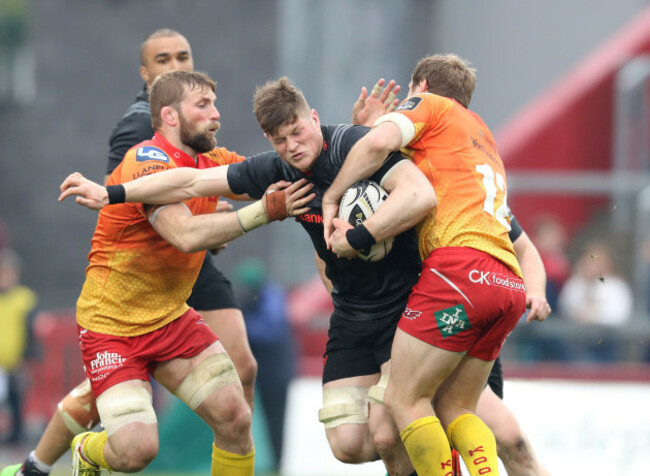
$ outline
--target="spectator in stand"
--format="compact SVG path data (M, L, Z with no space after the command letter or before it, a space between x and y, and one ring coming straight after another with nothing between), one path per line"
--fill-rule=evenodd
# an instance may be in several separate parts
M36 295L32 290L20 284L21 278L21 261L19 255L9 248L0 248L0 330L0 370L6 371L8 392L7 399L11 414L11 431L3 439L3 443L19 443L22 437L23 422L22 415L22 404L23 400L21 374L20 370L28 347L33 313L36 306Z
M587 357L593 360L611 360L616 358L616 346L609 331L613 327L620 327L630 319L633 307L633 300L630 284L618 273L610 248L606 242L601 240L595 240L587 243L575 264L571 275L562 289L558 300L559 310L563 316L581 325L590 326L606 326L609 330L601 336L587 336L588 341L585 347Z
M552 310L557 310L557 300L561 289L571 272L571 265L566 253L567 238L567 234L565 229L561 222L553 215L543 215L537 221L535 228L533 241L537 246L547 274L547 286L546 293L549 304Z

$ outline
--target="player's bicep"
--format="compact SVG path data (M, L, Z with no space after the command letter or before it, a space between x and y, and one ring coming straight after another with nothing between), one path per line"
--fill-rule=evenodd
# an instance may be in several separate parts
M379 184L389 193L399 190L407 191L408 190L419 191L423 194L429 197L430 200L435 200L435 191L429 180L424 174L412 161L404 159L397 162L385 172Z

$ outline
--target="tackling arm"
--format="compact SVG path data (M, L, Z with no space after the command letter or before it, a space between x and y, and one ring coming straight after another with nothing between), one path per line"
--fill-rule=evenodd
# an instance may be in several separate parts
M368 230L378 242L403 232L419 223L437 204L437 198L433 187L425 175L410 160L401 160L388 173L381 184L389 193L388 197L376 213L363 223Z
M400 128L392 122L383 122L369 131L367 135L358 141L352 148L347 156L343 166L332 184L323 197L322 203L325 233L325 238L328 243L333 229L332 221L338 212L338 205L342 196L349 187L358 181L370 176L377 171L390 152L400 149L402 141L402 134Z
M377 211L362 224L372 236L376 243L403 232L419 223L437 204L437 198L432 185L423 173L411 162L407 160L402 160L393 166L382 181L382 185L389 193L388 198ZM333 252L342 257L354 257L359 252L349 244L347 233L352 227L347 221L335 218L333 224L335 228L330 238L330 244Z
M205 169L197 169L182 167L153 174L119 185L112 186L114 191L124 190L124 195L119 202L131 202L153 204L177 203L194 197L224 195L232 194L227 181L227 175L228 165ZM76 202L89 208L98 210L109 204L109 194L107 188L92 181L75 172L67 177L60 187L61 193L58 201L62 201L69 196L76 195Z
M181 251L189 253L200 251L216 247L245 234L235 212L215 213L194 216L186 205L179 203L151 209L149 213L149 219L154 229L168 242Z
M205 169L197 169L182 167L146 176L123 184L126 192L125 201L130 202L154 204L174 203L184 201L195 197L225 195L232 194L227 181L227 175L228 165Z

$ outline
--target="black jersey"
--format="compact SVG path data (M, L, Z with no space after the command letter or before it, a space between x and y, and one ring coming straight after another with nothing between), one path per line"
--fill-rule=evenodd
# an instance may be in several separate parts
M324 194L335 178L351 148L369 129L361 126L338 125L334 126L321 126L324 140L322 152L315 162L311 171L304 173L284 162L276 152L269 152L253 156L240 163L229 165L227 177L230 189L237 194L246 194L259 199L270 185L280 180L295 181L305 178L314 185L315 198L310 204L310 211L295 218L308 233L319 256L326 264L326 274L333 285L332 298L339 315L356 320L368 320L401 313L411 288L417 281L421 267L415 231L411 229L397 236L393 248L384 259L376 262L367 262L357 259L339 258L327 248L325 243L321 201ZM371 178L379 184L386 172L404 157L395 151Z
M509 209L509 213L511 229L509 233L509 237L512 243L513 243L520 237L523 232L523 229L518 221Z
M151 121L150 107L148 93L145 86L136 98L134 103L129 107L112 132L109 140L110 150L108 155L107 174L111 174L116 167L120 164L126 153L132 146L141 142L152 138L154 133Z

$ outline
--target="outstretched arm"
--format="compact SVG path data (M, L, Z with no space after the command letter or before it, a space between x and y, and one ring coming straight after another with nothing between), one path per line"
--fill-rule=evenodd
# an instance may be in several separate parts
M227 212L193 215L188 207L183 203L152 207L148 207L147 213L150 222L156 231L172 245L183 252L195 252L214 248L230 241L249 231L276 220L282 220L288 216L297 216L309 210L306 204L313 198L313 194L308 194L313 185L300 181L292 184L288 182L279 182L271 185L261 199L234 212Z
M228 165L206 169L196 169L185 167L177 168L153 174L119 185L111 186L114 193L121 193L121 186L125 195L121 197L121 201L152 204L177 203L197 196L208 196L227 195L232 193L227 182L227 175ZM70 195L77 195L76 202L81 205L94 209L100 209L109 204L109 194L106 188L84 177L77 172L68 176L61 185L60 202ZM118 203L111 199L110 203Z

